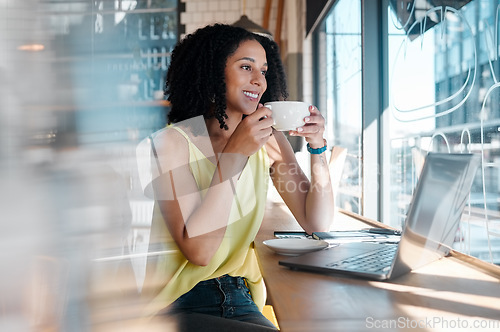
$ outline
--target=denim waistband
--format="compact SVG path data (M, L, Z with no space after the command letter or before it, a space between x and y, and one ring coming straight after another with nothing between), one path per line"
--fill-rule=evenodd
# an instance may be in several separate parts
M202 283L209 284L227 284L242 285L246 285L245 278L244 278L240 276L234 277L227 274L226 274L219 277L211 279L206 280L199 283L200 284L204 284Z

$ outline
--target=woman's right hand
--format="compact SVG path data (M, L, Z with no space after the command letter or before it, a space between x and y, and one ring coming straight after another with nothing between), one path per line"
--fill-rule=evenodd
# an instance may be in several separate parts
M272 126L274 122L272 118L272 111L260 104L258 109L254 112L243 119L238 125L228 141L224 150L225 153L240 153L249 157L250 156L258 151L269 139L272 134Z

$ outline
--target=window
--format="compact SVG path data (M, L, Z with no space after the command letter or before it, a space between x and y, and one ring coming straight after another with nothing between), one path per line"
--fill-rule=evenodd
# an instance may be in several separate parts
M376 199L380 200L381 206L375 218L396 227L402 226L425 154L429 151L452 153L476 153L482 156L482 165L477 174L454 246L459 250L485 260L500 263L500 65L499 57L500 35L500 0L455 1L453 8L437 2L391 0L379 2L383 20L378 20L381 37L377 44L363 43L363 34L350 29L352 40L357 38L358 48L348 47L340 35L361 20L363 8L366 15L375 15L373 11L366 10L367 2L341 0L336 2L315 33L317 52L321 53L316 63L318 87L325 86L318 95L316 103L326 109L329 132L333 137L333 143L347 147L354 160L366 160L369 153L367 141L374 139L378 140L379 165L381 172L352 172L350 164L345 168L339 192L340 196L350 193L349 199L336 199L339 206L363 214L367 200L374 199L366 189L369 182L379 183ZM376 138L370 135L364 122L367 116L362 97L371 86L376 91L378 83L382 86L378 91L380 103ZM364 54L365 59L377 53L383 61L374 64L381 70L379 79L363 81L362 76L351 67L352 71L342 71L355 62L360 54ZM363 73L370 69L362 66L368 62L358 61L358 70ZM346 22L340 28L335 24L342 20ZM366 34L370 27L364 26L360 28ZM348 80L357 80L356 84L348 85ZM358 169L368 169L358 162ZM358 201L358 206L345 202ZM349 100L352 95L357 102ZM356 184L354 193L350 190Z
M318 99L316 103L319 109L326 112L325 116L327 123L326 133L330 146L337 145L348 149L340 187L335 198L338 206L361 214L361 114L361 104L362 100L361 85L361 25L360 14L361 6L360 1L340 0L320 26L315 36L318 51L319 61L317 76L318 83L316 88L318 92Z

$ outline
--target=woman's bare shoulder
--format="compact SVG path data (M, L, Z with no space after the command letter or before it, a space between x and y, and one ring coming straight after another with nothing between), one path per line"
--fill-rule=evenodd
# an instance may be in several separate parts
M152 135L153 143L157 158L169 169L172 169L184 165L188 162L189 151L188 150L188 144L186 138L177 130L172 127L167 127L156 132Z

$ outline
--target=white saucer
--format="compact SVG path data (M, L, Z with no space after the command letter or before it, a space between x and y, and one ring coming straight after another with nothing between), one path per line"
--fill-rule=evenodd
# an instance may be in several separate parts
M264 241L263 242L267 247L279 254L290 256L295 256L309 252L314 251L320 250L328 247L328 243L322 240L308 239L286 238L280 239L272 239Z

